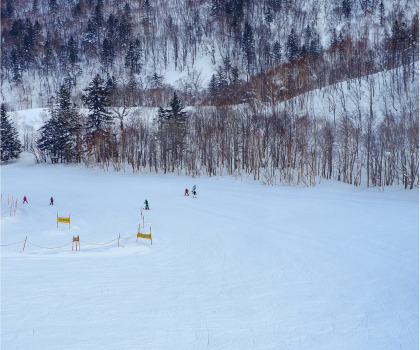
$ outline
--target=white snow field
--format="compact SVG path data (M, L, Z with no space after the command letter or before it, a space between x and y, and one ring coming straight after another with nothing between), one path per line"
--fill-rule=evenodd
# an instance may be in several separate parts
M87 169L83 166L43 164L36 165L29 154L22 154L21 159L1 167L1 350L36 349L356 349L419 349L419 192L395 186L381 191L375 188L357 188L332 181L325 181L315 187L264 186L256 181L235 179L231 177L195 178L174 175L138 174ZM151 210L144 213L144 233L149 233L151 225L153 241L136 237L144 198L149 199ZM197 186L198 199L184 196L184 188ZM11 215L7 196L19 199L16 213ZM72 236L80 236L82 251L72 251ZM57 213L64 217L71 215L71 225L60 223L57 230ZM48 205L51 195L55 201L53 206ZM21 204L24 194L29 204ZM121 234L120 248L116 239ZM25 235L28 241L23 252Z

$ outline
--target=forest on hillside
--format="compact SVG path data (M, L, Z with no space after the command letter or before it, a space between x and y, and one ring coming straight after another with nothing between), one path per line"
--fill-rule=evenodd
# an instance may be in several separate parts
M15 1L2 0L2 66L1 71L2 99L8 111L41 107L48 108L50 118L40 130L24 134L24 148L36 154L39 162L54 156L65 162L81 162L124 170L128 166L134 171L165 171L191 174L249 174L266 183L314 184L321 178L331 178L357 185L383 186L401 183L408 189L418 185L418 127L418 44L419 38L418 1L348 0L325 1L317 0L198 0L154 1L76 0L72 1L46 0ZM308 93L316 90L324 92L318 99L331 99L328 112L321 116L297 105L308 105ZM155 120L151 123L142 119L135 107L156 108ZM350 91L356 103L348 109L345 90ZM386 98L378 102L378 88L386 92ZM170 80L175 71L180 78L175 81Z

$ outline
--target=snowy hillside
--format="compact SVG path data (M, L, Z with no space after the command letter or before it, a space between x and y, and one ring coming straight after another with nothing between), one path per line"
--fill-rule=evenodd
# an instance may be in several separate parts
M395 185L384 192L329 181L315 187L262 186L256 181L236 181L231 177L193 178L173 175L113 173L72 165L35 164L31 155L24 153L18 161L1 166L1 346L2 350L39 349L267 349L418 349L419 345L419 239L419 211L418 188L409 192ZM152 228L153 242L135 237L141 218L141 207L146 197L152 210L144 212L144 234ZM184 189L197 185L198 198L184 197ZM71 227L63 223L57 228L57 212L61 217L71 215ZM81 251L71 251L72 237L80 235ZM10 210L11 197L18 200L16 212ZM29 204L22 204L22 196L27 196ZM53 207L48 204L51 195L55 199ZM120 248L116 239L120 233Z
M168 90L175 90L190 104L202 105L210 98L237 103L246 99L249 91L257 88L248 84L250 77L263 85L275 70L286 73L281 79L289 98L300 92L312 90L315 85L319 87L385 70L418 60L418 1L402 0L325 1L321 0L208 0L194 1L188 0L170 1L128 0L116 2L112 0L24 0L17 2L6 0L2 2L2 100L6 102L10 110L20 110L47 106L52 95L56 94L64 83L71 91L73 101L81 107L83 91L97 73L101 74L113 91L112 98L114 105L145 106L158 106L168 101ZM210 87L213 77L217 82L216 86ZM224 91L228 84L231 91Z

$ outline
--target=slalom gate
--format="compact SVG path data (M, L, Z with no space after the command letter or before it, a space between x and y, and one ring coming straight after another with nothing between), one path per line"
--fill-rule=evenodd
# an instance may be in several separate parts
M58 215L58 211L57 213L57 229L58 227L59 222L66 223L68 223L69 225L69 229L70 231L70 213L68 218L66 217L59 217Z
M137 238L136 243L138 240L138 238L150 239L151 243L152 246L152 239L151 226L150 228L150 234L144 234L139 231L137 234Z

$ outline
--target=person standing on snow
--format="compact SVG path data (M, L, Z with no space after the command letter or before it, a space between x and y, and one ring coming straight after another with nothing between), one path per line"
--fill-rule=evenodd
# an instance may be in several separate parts
M23 198L23 203L26 203L24 202L28 203L27 198L25 195Z
M50 205L53 205L54 199L53 201L53 197L51 197L50 200Z
M149 210L149 203L147 199L146 198L144 203L145 205L145 209L148 210Z
M189 190L187 189L185 189L185 193L184 194L185 196L189 196Z

